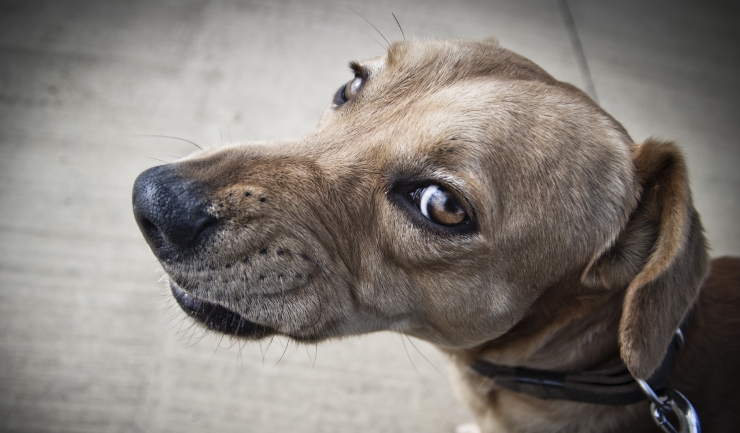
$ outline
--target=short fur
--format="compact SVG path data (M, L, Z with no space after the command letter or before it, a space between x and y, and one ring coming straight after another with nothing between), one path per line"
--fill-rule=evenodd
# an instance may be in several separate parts
M740 360L738 259L715 260L710 280L705 284L709 263L699 216L693 208L684 159L675 144L651 139L635 145L622 126L577 88L554 79L535 64L489 41L428 41L395 42L384 56L360 63L369 75L357 96L346 104L327 108L316 131L297 140L242 144L200 152L174 164L173 169L209 200L208 212L220 222L219 230L191 252L161 262L174 283L195 297L228 308L247 320L303 342L383 330L402 332L432 342L449 355L458 372L457 390L476 415L476 424L482 432L590 431L655 431L645 402L619 408L540 399L499 388L469 369L472 359L483 359L500 364L568 372L598 367L621 357L636 378L647 378L659 366L675 330L688 314L687 347L678 354L668 382L693 400L707 432L738 430L740 406L738 375L732 369ZM427 221L400 191L404 185L437 183L454 192L472 221L473 231L457 232Z

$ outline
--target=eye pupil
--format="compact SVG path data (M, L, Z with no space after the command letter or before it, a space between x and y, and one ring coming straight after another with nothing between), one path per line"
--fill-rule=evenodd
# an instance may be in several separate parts
M465 221L466 216L465 212L452 194L436 185L431 185L425 188L417 190L414 194L418 197L418 205L423 215L438 224L449 226L457 225Z

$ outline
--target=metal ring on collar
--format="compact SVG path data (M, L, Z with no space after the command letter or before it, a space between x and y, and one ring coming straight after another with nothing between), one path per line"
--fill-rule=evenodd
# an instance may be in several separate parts
M650 408L655 422L665 433L701 433L700 423L695 410L689 401L679 392L670 388L664 388L659 391L660 395L655 392L646 381L638 379L636 381L651 402ZM678 419L679 423L678 429L670 423L666 416L669 412L673 412Z

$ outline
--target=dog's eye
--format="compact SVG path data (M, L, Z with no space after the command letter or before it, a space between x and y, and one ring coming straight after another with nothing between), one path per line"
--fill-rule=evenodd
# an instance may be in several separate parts
M340 88L335 95L333 103L335 107L342 105L355 97L362 87L364 80L362 76L358 73L356 73L354 79L349 82L341 87Z
M437 185L429 185L429 186L417 189L411 193L411 199L419 208L425 217L438 224L446 226L452 226L460 224L464 222L466 218L466 213L460 205L454 195Z

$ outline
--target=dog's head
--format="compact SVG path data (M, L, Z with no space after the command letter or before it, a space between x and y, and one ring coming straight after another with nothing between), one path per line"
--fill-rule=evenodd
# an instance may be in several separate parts
M184 309L212 329L249 338L281 333L303 342L381 330L398 330L448 348L469 348L500 337L531 312L531 306L552 286L574 274L591 293L626 292L620 334L623 357L637 376L647 376L658 363L670 337L696 296L696 287L704 272L703 240L691 204L681 156L671 145L654 142L635 146L623 128L578 89L558 81L531 62L493 43L464 40L398 42L384 56L351 65L355 77L336 92L316 131L298 140L243 144L200 152L176 163L152 168L138 177L134 189L134 213L144 236L169 276L174 295Z

